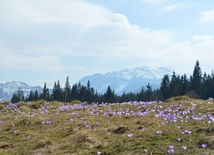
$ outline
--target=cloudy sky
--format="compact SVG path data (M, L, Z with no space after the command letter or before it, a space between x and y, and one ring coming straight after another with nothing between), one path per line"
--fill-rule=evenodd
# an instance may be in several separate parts
M214 1L210 0L136 0L0 0L0 82L16 80L25 82L31 85L39 85L43 86L46 81L49 86L59 79L63 86L66 76L70 76L70 83L76 83L81 77L97 73L104 73L127 68L131 69L136 67L147 66L155 67L158 66L171 68L177 73L192 73L196 60L199 60L203 72L211 73L214 68L214 7Z

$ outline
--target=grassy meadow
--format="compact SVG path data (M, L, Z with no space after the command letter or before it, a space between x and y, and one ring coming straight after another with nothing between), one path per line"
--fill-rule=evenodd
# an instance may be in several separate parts
M5 102L0 103L0 155L165 155L169 154L186 155L214 155L214 100L199 100L191 99L185 96L171 98L164 102L132 102L108 104L92 104L80 103L77 101L71 103L49 102L44 101L12 104Z

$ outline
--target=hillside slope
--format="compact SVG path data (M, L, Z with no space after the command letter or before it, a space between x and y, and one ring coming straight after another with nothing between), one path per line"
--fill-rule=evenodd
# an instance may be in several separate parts
M130 102L118 104L104 105L99 105L93 104L89 105L83 104L67 104L56 102L51 103L41 102L18 103L13 105L8 103L0 103L0 128L1 132L0 137L0 154L9 155L19 155L24 154L41 155L66 155L70 154L77 155L129 155L150 154L157 155L176 154L195 155L214 154L214 101L193 100L186 97L171 99L171 102L162 103L160 102Z

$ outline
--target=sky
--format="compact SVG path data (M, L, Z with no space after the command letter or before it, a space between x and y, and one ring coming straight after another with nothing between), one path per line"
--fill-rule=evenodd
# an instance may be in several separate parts
M202 71L210 74L214 68L213 60L214 56L214 1L210 0L204 1L200 0L114 0L28 0L0 0L0 83L8 81L21 81L33 86L39 85L43 86L46 81L48 86L52 86L54 82L58 80L63 84L68 76L71 84L77 83L82 77L96 73L104 73L125 69L130 69L145 66L170 68L178 74L188 73L192 74L195 62L199 60Z

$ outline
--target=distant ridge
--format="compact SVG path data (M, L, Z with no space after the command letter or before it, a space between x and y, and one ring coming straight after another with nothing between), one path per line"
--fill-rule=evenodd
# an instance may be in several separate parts
M87 85L88 80L90 81L91 87L93 87L98 93L102 94L106 92L108 86L110 86L114 90L116 94L120 95L124 92L128 93L131 92L135 93L140 91L143 87L145 88L148 83L152 86L153 89L159 88L162 79L165 74L172 75L173 71L170 69L163 67L156 67L142 66L144 67L139 67L132 69L125 69L104 74L99 74L99 73L88 76L83 77L78 81L83 85ZM27 96L31 90L35 91L36 89L40 94L42 92L43 88L40 86L30 86L27 84L23 82L17 81L9 81L11 82L1 83L0 86L0 101L10 101L14 93L20 88L23 90L25 96Z
M107 87L109 86L114 90L116 94L120 95L124 92L128 93L129 92L138 92L149 83L152 87L154 89L158 88L164 75L168 74L169 76L172 75L173 71L171 69L163 67L156 67L142 66L144 67L139 67L132 69L125 69L118 71L108 73L104 74L94 74L90 76L86 76L82 78L79 82L83 85L86 85L89 79L92 88L93 87L96 90L101 94L106 92Z
M10 101L14 93L20 88L23 90L25 96L28 95L31 90L35 91L36 89L39 93L42 92L42 87L38 86L30 86L23 82L17 81L10 81L12 82L1 83L0 86L0 101Z

